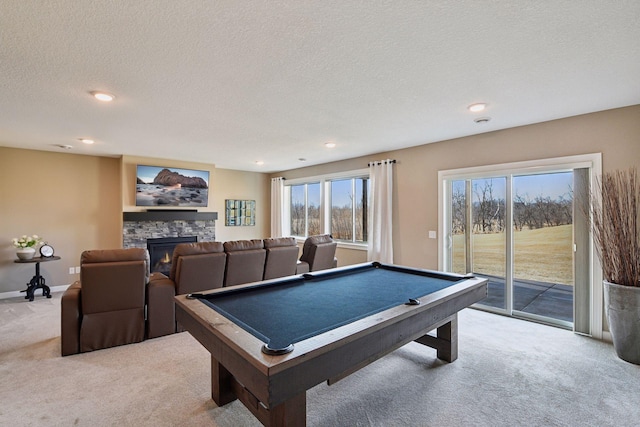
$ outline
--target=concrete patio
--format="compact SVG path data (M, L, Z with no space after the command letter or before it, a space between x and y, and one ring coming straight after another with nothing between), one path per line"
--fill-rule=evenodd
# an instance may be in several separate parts
M513 310L573 323L573 286L528 280L514 279ZM505 309L505 283L504 278L480 274L478 275L489 279L488 289L488 296L478 304Z

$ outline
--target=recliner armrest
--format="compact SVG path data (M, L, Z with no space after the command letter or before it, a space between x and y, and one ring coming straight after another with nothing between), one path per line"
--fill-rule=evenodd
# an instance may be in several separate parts
M174 333L176 332L174 299L175 293L175 286L174 282L162 273L152 273L147 288L147 311L146 332L147 338L153 338Z
M309 263L305 261L302 261L298 260L296 270L296 274L301 274L310 272L309 271Z
M63 294L61 300L61 354L64 356L80 353L80 348L79 341L81 318L82 317L80 303L81 286L79 281L75 281Z

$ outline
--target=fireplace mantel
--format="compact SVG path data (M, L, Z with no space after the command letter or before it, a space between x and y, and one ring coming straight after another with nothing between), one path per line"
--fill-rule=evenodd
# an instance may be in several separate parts
M138 212L123 212L123 221L131 221L135 222L150 221L176 221L180 220L189 221L214 221L218 219L218 212L201 212L185 210L148 210L150 211Z

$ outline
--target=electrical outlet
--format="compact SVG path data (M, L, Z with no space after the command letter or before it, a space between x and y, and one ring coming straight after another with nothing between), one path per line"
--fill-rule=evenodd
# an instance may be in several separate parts
M75 267L69 267L69 274L74 274L75 269L73 268Z
M80 273L80 268L81 267L77 266L75 268L75 273L78 274Z
M429 231L428 233L428 237L431 239L436 239L437 237L436 231Z

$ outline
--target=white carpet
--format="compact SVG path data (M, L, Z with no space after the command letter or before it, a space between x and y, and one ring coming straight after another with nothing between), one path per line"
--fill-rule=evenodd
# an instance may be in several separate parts
M413 342L332 386L321 384L307 392L307 421L309 426L637 426L640 422L640 367L618 359L611 345L574 334L568 331L467 309L461 313L459 325L459 359L450 364L436 360L435 351ZM135 344L62 358L60 354L60 293L48 300L38 296L33 303L20 298L0 300L0 426L260 426L251 414L237 401L219 409L210 398L210 354L186 332Z

